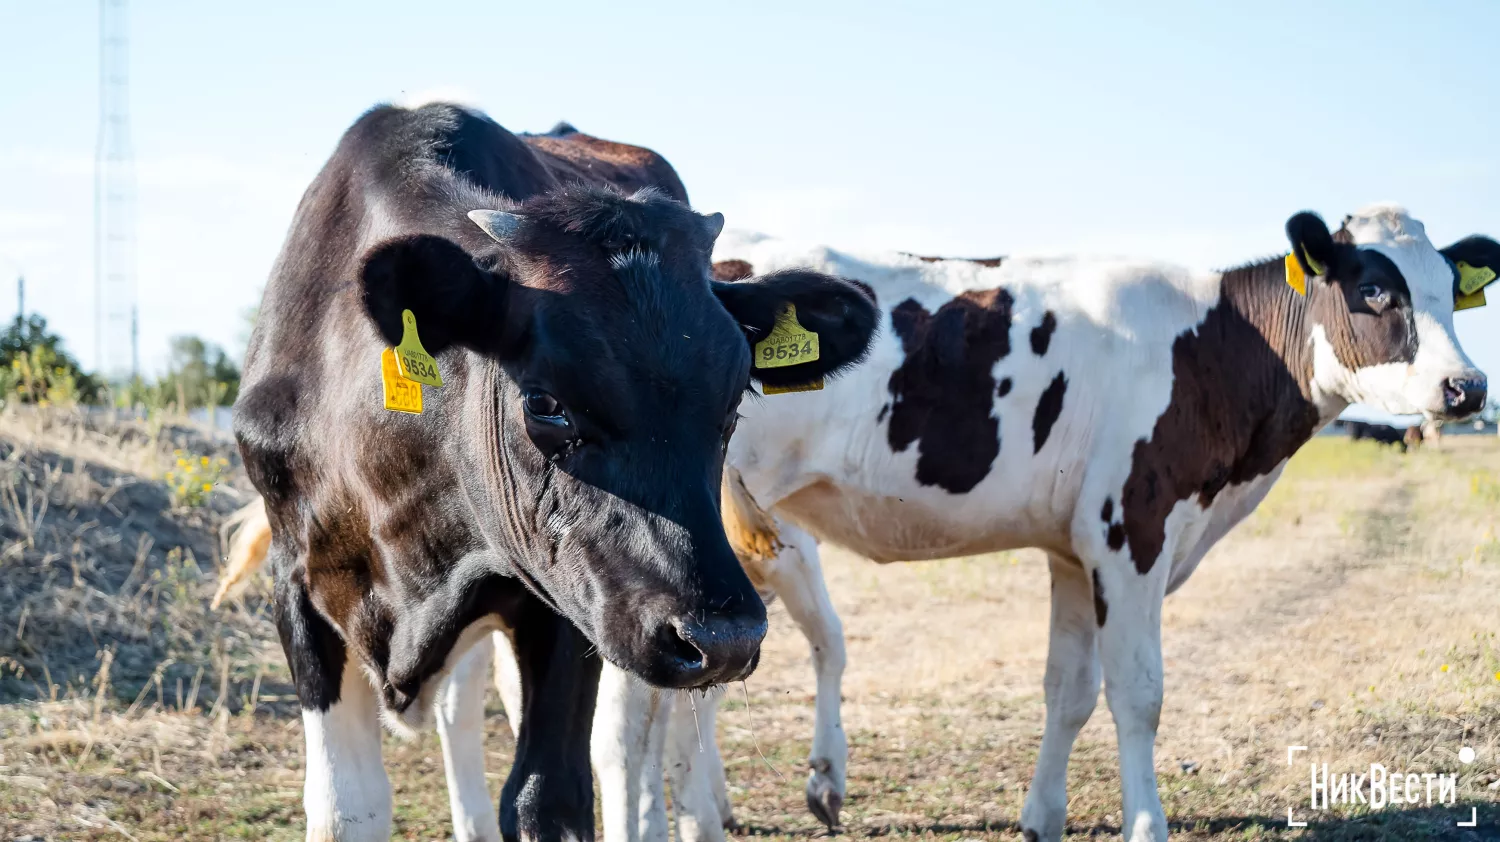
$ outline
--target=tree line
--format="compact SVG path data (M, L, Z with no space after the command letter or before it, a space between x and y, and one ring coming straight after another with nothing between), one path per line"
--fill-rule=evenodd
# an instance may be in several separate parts
M62 338L48 328L46 318L37 313L16 316L0 335L0 401L39 405L80 403L155 408L175 406L179 409L231 405L239 394L240 368L224 349L193 335L172 337L166 374L154 379L138 378L128 383L108 384L96 374L87 372L65 347Z

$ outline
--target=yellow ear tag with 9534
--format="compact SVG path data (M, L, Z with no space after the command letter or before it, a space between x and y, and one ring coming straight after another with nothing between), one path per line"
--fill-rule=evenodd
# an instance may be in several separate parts
M414 314L407 309L402 311L403 337L396 349L395 356L400 368L400 375L409 380L440 388L443 384L435 359L425 351L419 339Z
M788 303L767 337L754 346L754 367L763 369L784 367L818 360L820 355L818 334L802 328L796 317L795 305Z
M820 355L819 337L816 333L805 329L798 323L794 304L788 303L767 337L753 346L754 368L764 369L784 367L818 360ZM766 384L762 386L763 394L770 395L821 390L824 386L823 377L804 384L781 386Z
M387 346L381 354L381 368L384 402L386 410L415 414L421 414L423 410L421 385L402 376L399 370L395 351Z

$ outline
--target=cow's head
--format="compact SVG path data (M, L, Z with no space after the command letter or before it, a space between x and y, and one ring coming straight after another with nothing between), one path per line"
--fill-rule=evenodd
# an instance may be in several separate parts
M846 282L808 271L790 271L729 285L710 279L710 256L723 216L704 216L649 190L630 197L599 189L567 188L504 210L476 209L453 239L422 235L382 243L367 254L362 275L366 308L387 343L401 339L401 310L412 309L424 346L446 367L467 377L462 446L477 466L469 495L483 526L518 576L580 628L610 661L659 686L690 687L738 679L754 668L766 626L766 611L726 541L718 501L724 452L750 381L801 384L859 362L877 324L874 304ZM751 345L766 335L789 304L803 327L820 335L818 360L787 367L751 370Z
M1319 397L1345 403L1360 402L1397 414L1420 413L1429 418L1461 418L1482 409L1486 394L1486 379L1460 348L1452 326L1461 265L1468 271L1500 270L1500 244L1485 237L1471 237L1439 251L1429 242L1422 224L1397 207L1376 206L1347 217L1339 232L1331 233L1321 218L1307 211L1291 217L1286 227L1293 255L1305 272L1313 358L1313 388Z

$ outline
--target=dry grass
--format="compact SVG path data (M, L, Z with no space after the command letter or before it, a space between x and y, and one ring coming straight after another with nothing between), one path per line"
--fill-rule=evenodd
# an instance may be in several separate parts
M1318 439L1300 454L1263 508L1213 552L1166 610L1167 699L1157 762L1168 813L1182 839L1486 839L1500 836L1499 780L1500 654L1493 623L1500 614L1500 549L1495 522L1500 502L1500 440L1457 437L1409 457L1336 439ZM298 839L301 734L260 597L222 618L205 611L213 565L202 563L202 577L149 607L139 600L121 627L169 620L192 630L196 640L156 683L150 676L162 659L122 671L122 654L139 640L122 634L112 665L96 658L52 695L22 682L0 710L0 839ZM824 564L850 640L845 715L852 749L846 834L1011 839L1040 738L1048 588L1045 565L1036 553L882 567L829 550ZM723 704L721 735L739 819L749 834L794 837L822 834L801 803L813 684L805 644L777 605L761 668L748 684L750 709L736 691ZM1306 765L1288 768L1285 749L1307 744L1315 758L1347 771L1375 761L1401 770L1460 772L1460 802L1480 810L1477 832L1453 827L1467 808L1325 812L1306 830L1285 828L1288 805L1308 819ZM387 741L387 761L397 792L397 838L419 840L450 838L436 737ZM1070 807L1075 838L1117 834L1119 799L1112 727L1103 702L1073 755ZM54 576L48 598L93 608L95 622L137 589L90 585L89 563L115 571L124 551L103 559L86 543L77 560L84 586ZM217 514L158 511L191 544L212 539ZM496 792L513 746L498 714L487 735ZM36 657L16 650L8 596L0 598L0 658ZM157 541L136 576L168 575L167 541ZM21 512L47 476L34 468L4 511ZM131 467L129 455L88 459L144 483L151 467ZM34 548L0 564L0 575L46 565ZM61 477L52 483L42 534L66 507ZM59 444L25 440L27 453L68 452ZM1476 748L1479 760L1465 767L1454 755L1462 744ZM8 419L0 419L0 441L21 442ZM0 550L24 536L4 532ZM66 554L50 566L71 571Z

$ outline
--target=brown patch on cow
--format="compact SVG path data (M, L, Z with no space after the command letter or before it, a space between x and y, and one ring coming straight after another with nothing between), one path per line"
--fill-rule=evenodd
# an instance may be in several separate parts
M1225 485L1242 483L1271 472L1309 439L1317 424L1317 412L1304 389L1312 373L1306 318L1308 303L1285 285L1280 260L1228 272L1224 277L1220 299L1201 324L1178 335L1172 346L1172 389L1169 404L1154 426L1150 439L1138 440L1133 450L1131 471L1120 496L1125 537L1138 573L1149 573L1165 546L1165 521L1176 503L1196 496L1200 505L1208 506ZM1111 526L1110 547L1116 548Z
M764 593L768 586L765 565L777 557L783 548L775 521L749 494L738 471L726 466L721 482L721 514L729 544L756 589Z
M1098 626L1102 628L1106 622L1108 606L1104 598L1102 585L1097 568L1092 571L1092 582L1093 602Z
M936 485L956 494L969 491L987 475L1000 447L999 422L993 411L996 386L991 372L995 363L1009 353L1013 297L1003 289L962 292L931 314L912 298L903 302L891 311L891 322L907 357L892 374L887 385L893 398L888 437L891 448L900 453L917 441L919 453L915 479L923 485Z
M1061 413L1068 380L1063 373L1059 372L1040 397L1032 420L1034 447L1034 454L1039 452L1045 444L1054 425Z
M716 262L712 264L712 275L714 280L722 282L732 282L744 280L753 277L754 270L751 264L746 261L737 259Z
M536 152L559 183L573 182L591 184L610 183L629 193L647 188L654 188L683 203L688 203L686 190L676 172L662 156L647 148L606 140L579 132L564 135L524 135L521 139Z
M903 255L928 263L950 261L959 261L977 264L986 268L996 268L1002 265L1005 257L977 258L951 257L920 255L912 253L902 252Z
M1107 496L1103 504L1101 511L1101 519L1106 523L1110 523L1113 519L1113 501L1112 497Z
M1052 335L1057 325L1055 314L1050 310L1045 313L1041 322L1030 334L1030 344L1033 352L1038 356L1046 355Z

